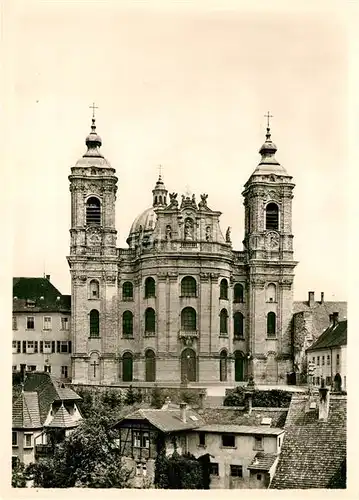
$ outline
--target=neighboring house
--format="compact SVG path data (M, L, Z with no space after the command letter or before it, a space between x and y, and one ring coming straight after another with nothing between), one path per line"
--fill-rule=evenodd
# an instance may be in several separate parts
M308 360L312 365L314 369L312 382L317 386L321 386L321 379L324 379L325 384L332 387L336 390L346 390L347 383L346 379L347 333L347 320L340 321L337 312L329 316L331 324L317 340L307 350L307 356Z
M346 478L346 419L347 397L340 395L331 395L327 388L323 387L319 389L319 395L311 395L293 394L285 426L285 436L278 465L270 489L345 488Z
M319 301L315 299L315 295L314 291L308 291L308 301L295 301L293 304L293 320L292 324L293 346L294 365L297 376L297 382L307 383L307 361L306 350L314 344L314 343L331 324L330 315L335 314L342 319L347 319L347 303L343 301L337 301L325 300L323 291Z
M23 385L23 389L15 400L12 407L12 453L13 461L19 460L26 465L51 452L52 447L55 443L54 436L56 436L56 440L62 439L77 426L82 417L77 403L82 399L73 390L66 388L61 381L56 380L54 376L47 373L35 373L26 373Z
M206 454L211 455L211 488L267 488L275 469L283 440L284 432L283 427L287 410L223 408L214 409L208 408L196 411L182 403L180 407L166 404L162 409L140 409L123 418L115 427L118 431L118 443L127 463L131 464L136 471L134 486L141 487L144 481L153 481L156 455L164 449L167 455L171 455L175 450L181 454L189 452L198 458Z
M26 365L28 371L43 371L51 373L59 378L68 379L71 375L71 355L72 349L70 325L71 311L71 297L67 295L62 295L50 281L50 275L43 278L13 278L13 319L12 323L13 333L12 351L13 355L13 371L19 371L21 363Z

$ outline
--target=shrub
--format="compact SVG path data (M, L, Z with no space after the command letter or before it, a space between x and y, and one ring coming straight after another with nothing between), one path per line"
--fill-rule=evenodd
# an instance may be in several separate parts
M162 390L157 386L156 386L152 389L151 394L151 406L155 408L160 409L163 405L165 401L165 397L166 397Z
M242 386L238 386L233 390L228 392L223 402L224 407L225 406L242 406L244 405L245 395L244 397L245 390Z
M138 389L134 389L131 384L126 392L124 400L124 404L128 405L132 405L136 403L141 403L142 401L142 394L140 390Z

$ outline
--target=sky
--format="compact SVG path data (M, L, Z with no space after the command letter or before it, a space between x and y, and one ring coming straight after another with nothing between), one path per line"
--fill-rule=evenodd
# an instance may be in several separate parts
M69 252L70 198L68 175L71 167L85 152L85 138L90 130L92 101L97 105L97 130L103 141L102 152L116 170L119 179L116 211L118 246L123 247L134 218L152 203L152 190L158 176L158 165L162 164L162 176L168 191L183 194L187 185L196 196L208 192L208 207L222 212L221 221L222 233L230 225L233 248L241 251L244 229L243 186L260 160L259 149L265 138L266 112L271 111L272 138L278 149L276 157L292 176L295 184L293 210L294 257L299 263L295 271L294 298L305 301L309 290L315 291L317 300L323 291L327 300L347 300L348 271L343 257L347 251L347 42L343 18L337 10L318 8L276 9L242 2L131 2L57 2L28 0L11 2L7 35L11 48L7 76L11 89L9 132L14 209L12 214L13 236L12 276L43 276L45 271L62 293L70 293L70 276L66 257Z

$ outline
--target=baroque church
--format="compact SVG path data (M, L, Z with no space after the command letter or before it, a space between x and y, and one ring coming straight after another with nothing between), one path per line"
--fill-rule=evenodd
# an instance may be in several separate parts
M71 203L70 253L68 257L72 287L72 383L111 384L126 382L149 382L163 384L197 383L205 385L221 382L227 385L247 380L251 375L257 383L285 383L289 374L294 370L292 331L294 270L297 263L293 257L292 204L294 184L291 177L275 157L277 150L268 125L265 141L259 152L261 157L258 165L244 186L243 193L245 231L242 250L232 249L230 228L223 234L220 225L221 212L212 206L207 194L201 194L199 202L196 197L168 192L161 175L148 197L149 208L135 218L127 238L128 248L117 248L116 213L117 179L115 170L101 153L101 141L93 117L91 131L86 140L87 151L71 169L70 181Z

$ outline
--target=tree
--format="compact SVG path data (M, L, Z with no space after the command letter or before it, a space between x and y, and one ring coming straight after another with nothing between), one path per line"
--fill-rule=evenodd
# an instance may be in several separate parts
M164 450L157 455L155 465L155 474L154 483L156 488L165 489L209 489L209 467L205 458L197 460L194 456L188 453L184 455L179 455L176 451L169 457L166 456Z
M17 488L22 488L26 487L26 476L24 464L20 462L17 460L15 465L12 468L12 487Z
M124 400L124 404L128 405L132 405L137 402L140 403L142 400L142 395L140 391L140 390L135 391L132 386L131 384L126 392L126 394Z

